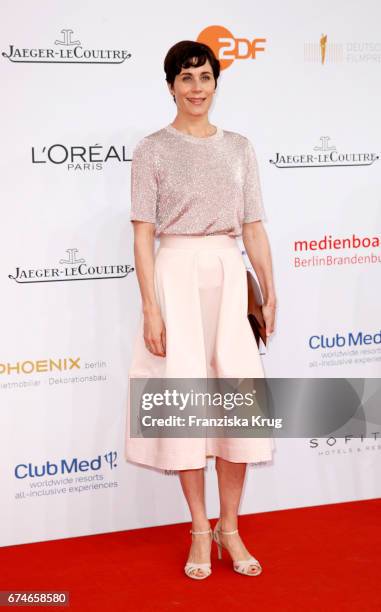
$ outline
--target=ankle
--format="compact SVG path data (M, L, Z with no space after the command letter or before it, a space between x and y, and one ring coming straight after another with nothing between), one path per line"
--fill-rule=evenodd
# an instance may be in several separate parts
M238 520L236 516L228 517L223 517L223 515L220 519L219 527L221 531L234 531L239 528L238 527Z
M192 521L191 529L195 532L202 532L210 530L210 524L208 520L204 521Z

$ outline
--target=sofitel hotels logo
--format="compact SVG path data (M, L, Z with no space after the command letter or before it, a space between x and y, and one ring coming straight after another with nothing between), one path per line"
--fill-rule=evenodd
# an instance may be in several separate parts
M270 159L270 163L280 169L335 167L369 166L379 159L379 154L371 152L340 152L335 145L330 142L330 136L320 136L320 143L315 145L309 152L290 152L276 153L276 160Z
M124 49L91 48L87 48L82 45L81 41L72 36L74 31L71 29L63 29L59 32L63 35L54 41L54 46L48 47L35 47L31 48L26 46L18 47L11 44L8 52L3 51L2 56L10 61L14 63L52 63L65 64L69 63L76 64L121 64L131 57L131 53Z
M9 274L8 278L22 284L68 281L95 280L118 279L123 278L135 270L130 264L113 264L91 265L86 264L86 260L83 257L77 258L78 249L74 248L66 249L68 256L59 260L60 265L56 267L32 268L26 268L16 267L15 274Z

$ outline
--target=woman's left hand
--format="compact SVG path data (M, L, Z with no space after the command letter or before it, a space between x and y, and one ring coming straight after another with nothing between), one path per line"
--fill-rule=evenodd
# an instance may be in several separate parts
M265 323L266 329L266 336L268 337L274 332L275 328L275 321L276 303L274 302L270 304L262 304L262 311Z

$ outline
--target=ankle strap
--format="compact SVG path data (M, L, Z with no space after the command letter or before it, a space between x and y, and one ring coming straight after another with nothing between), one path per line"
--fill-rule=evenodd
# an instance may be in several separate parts
M204 531L194 531L191 529L190 528L190 533L195 534L193 535L200 534L206 534L211 532L211 531L210 527L208 530Z
M238 533L238 529L236 529L232 531L223 531L221 528L221 517L220 517L217 522L215 528L217 531L225 535L232 535Z

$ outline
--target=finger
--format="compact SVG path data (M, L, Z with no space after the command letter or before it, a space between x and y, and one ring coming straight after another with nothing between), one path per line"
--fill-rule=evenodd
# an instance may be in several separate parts
M162 356L165 356L165 341L163 341L163 338L161 334L159 342L160 355Z
M146 340L145 343L146 349L151 352L152 352L152 346L150 341Z
M162 350L161 343L160 339L158 340L153 340L153 347L156 355L161 356L162 354Z
M161 336L158 345L159 343L159 348L160 354L161 356L165 356L165 344L164 344L162 339Z
M166 335L165 330L164 328L161 339L162 343L163 351L164 355L166 352Z

